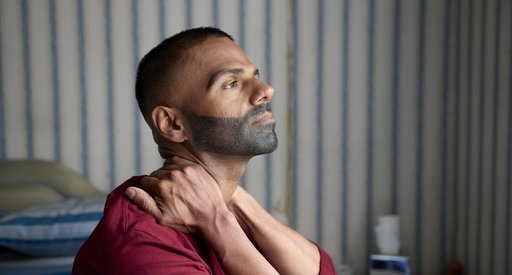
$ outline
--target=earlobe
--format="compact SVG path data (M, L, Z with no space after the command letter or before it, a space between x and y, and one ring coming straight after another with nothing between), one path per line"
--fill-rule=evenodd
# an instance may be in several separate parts
M152 116L153 125L160 135L166 139L173 142L180 143L186 140L186 136L184 132L184 129L181 118L179 116L173 108L162 106L158 106L153 109Z

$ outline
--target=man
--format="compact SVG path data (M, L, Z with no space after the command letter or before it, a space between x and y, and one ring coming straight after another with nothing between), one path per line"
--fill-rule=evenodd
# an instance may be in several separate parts
M73 269L73 274L279 274L335 274L331 260L323 250L274 218L259 205L254 198L238 185L249 161L253 156L273 152L277 146L277 138L274 130L275 124L269 104L274 93L273 88L260 80L258 71L229 35L216 28L197 28L184 31L164 41L148 53L141 62L137 73L136 94L141 112L151 128L161 156L166 159L164 166L147 177L134 177L115 189L107 199L104 216L94 231L78 252Z

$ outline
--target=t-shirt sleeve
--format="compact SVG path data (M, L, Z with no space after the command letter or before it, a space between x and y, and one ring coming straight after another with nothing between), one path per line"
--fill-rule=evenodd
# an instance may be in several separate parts
M212 274L212 266L209 258L202 259L203 249L191 236L156 224L153 217L141 210L127 199L124 194L127 187L138 185L142 177L133 177L115 189L108 196L103 217L93 232L78 251L73 266L73 275L92 274L150 274L154 275L165 274Z
M320 253L320 268L319 275L330 275L334 274L335 275L336 273L333 263L329 255L321 247L317 245L318 249Z
M176 249L162 244L160 240L151 236L144 232L133 230L127 234L126 238L131 238L131 240L124 242L115 242L110 245L105 254L101 256L99 263L101 266L102 274L150 274L154 275L165 274L212 274L209 267L201 260L197 258L198 256L180 249Z

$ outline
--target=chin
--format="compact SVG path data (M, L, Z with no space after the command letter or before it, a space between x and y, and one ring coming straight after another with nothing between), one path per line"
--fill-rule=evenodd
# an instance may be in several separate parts
M274 135L271 139L273 140L264 146L261 146L259 151L261 151L256 155L268 154L273 152L277 149L278 145L278 140L276 135L274 133Z

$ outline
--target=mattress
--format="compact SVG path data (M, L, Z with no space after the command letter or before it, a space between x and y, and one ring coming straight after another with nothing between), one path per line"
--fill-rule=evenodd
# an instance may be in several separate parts
M71 271L74 258L73 256L61 257L33 258L20 256L16 254L11 254L3 253L0 256L0 274L19 275L42 275L40 274L50 275L71 274Z

